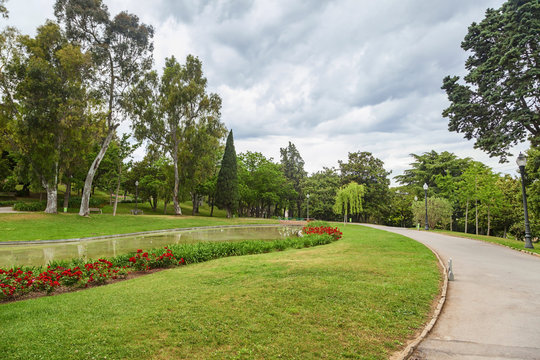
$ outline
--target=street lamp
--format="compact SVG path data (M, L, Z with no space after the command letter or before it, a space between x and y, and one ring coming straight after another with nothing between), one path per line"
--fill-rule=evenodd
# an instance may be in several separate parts
M428 187L427 183L424 183L423 187L425 194L425 230L429 230L428 223L428 219L427 202L427 191Z
M135 180L136 191L135 198L136 202L135 215L139 214L138 213L138 183L139 185L138 179L136 182Z
M307 199L307 221L309 221L309 201L310 195L309 193L306 195Z
M534 248L531 241L531 235L527 207L527 201L525 183L525 167L527 160L525 156L520 152L516 162L519 167L520 172L521 176L522 189L523 201L524 210L525 232L525 248Z

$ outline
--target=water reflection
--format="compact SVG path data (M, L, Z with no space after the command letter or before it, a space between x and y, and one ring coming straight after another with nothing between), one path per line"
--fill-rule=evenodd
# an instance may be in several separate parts
M147 249L163 247L171 244L192 243L203 241L237 241L253 239L270 240L287 237L294 235L299 231L299 227L289 227L277 226L270 227L222 228L218 229L183 231L125 237L94 240L84 240L77 242L55 243L23 245L10 245L0 246L0 267L5 268L17 265L45 265L51 261L76 258L89 259L96 259L102 257L111 257L136 251L138 249Z

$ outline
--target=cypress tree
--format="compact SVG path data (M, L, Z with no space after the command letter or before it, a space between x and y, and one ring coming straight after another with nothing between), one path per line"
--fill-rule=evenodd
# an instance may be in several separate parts
M237 166L237 162L232 129L227 138L225 149L221 165L221 168L218 175L216 190L216 203L218 207L226 209L228 219L236 209L238 201L238 187Z

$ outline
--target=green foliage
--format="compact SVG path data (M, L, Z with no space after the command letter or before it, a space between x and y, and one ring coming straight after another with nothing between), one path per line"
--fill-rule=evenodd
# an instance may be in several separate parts
M427 205L428 217L428 225L430 229L436 229L434 228L444 229L450 225L452 213L452 205L447 199L434 197L428 197ZM425 201L414 201L412 205L412 210L415 221L419 223L423 226L425 226Z
M334 168L323 168L323 170L315 173L305 178L303 185L304 193L310 195L309 202L309 208L310 218L330 220L337 220L336 216L333 210L333 204L334 204L337 192L341 184L341 180L337 172ZM307 208L307 201L304 206Z
M38 202L17 202L13 205L13 209L17 211L44 211L47 205L47 203L42 201Z
M360 185L353 181L346 186L339 189L336 196L334 205L333 209L336 214L340 214L340 213L344 215L344 221L346 220L349 214L359 214L363 209L362 202L363 204L363 198L365 193L364 186Z
M216 190L216 204L221 208L225 208L227 211L227 216L230 218L238 205L238 184L237 163L236 152L234 146L233 132L231 130L228 136L219 174L218 174Z
M390 181L388 178L391 172L384 169L384 162L374 156L369 152L355 152L348 154L348 161L338 161L341 174L342 185L345 185L353 181L364 186L364 205L362 211L358 214L365 222L382 222L388 211L387 207L389 202L390 195L389 190Z
M304 161L301 156L295 145L289 141L288 146L284 148L280 148L281 162L282 170L285 176L288 180L294 191L289 191L287 195L288 195L289 204L288 208L290 217L294 217L294 206L295 204L298 217L301 217L301 206L303 202L304 196L302 184L306 176L306 172L304 169Z
M538 32L540 28L540 4L537 0L506 1L500 9L488 9L484 19L479 23L472 23L462 44L462 48L471 54L465 63L468 73L464 78L466 85L460 84L457 76L444 78L442 87L446 92L451 104L442 114L449 119L449 130L463 133L466 139L476 138L475 147L482 149L491 155L499 157L504 162L509 154L510 147L528 138L533 144L538 143L540 134L540 112L538 107L540 86L538 80Z

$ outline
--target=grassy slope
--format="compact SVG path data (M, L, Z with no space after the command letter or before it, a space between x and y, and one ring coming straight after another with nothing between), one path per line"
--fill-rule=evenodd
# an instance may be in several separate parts
M118 215L114 217L108 214L93 214L89 217L85 218L72 213L52 215L41 213L26 213L22 214L0 214L0 241L44 240L73 238L128 233L143 231L201 226L243 224L267 222L278 222L276 221L247 218L240 218L234 219L185 216L144 215L140 216L126 215Z
M507 239L492 236L480 235L451 231L443 230L434 230L437 232L448 235L465 238L478 240L504 245L517 250L525 250L539 254L540 254L540 244L532 244L536 247L533 249L526 249L524 246L524 242L519 240Z
M342 240L332 244L313 248L250 256L228 258L160 272L132 280L79 292L0 305L0 353L3 359L123 359L140 358L163 359L321 359L385 359L425 322L430 305L438 290L440 278L434 255L421 245L401 236L358 226L346 226Z

